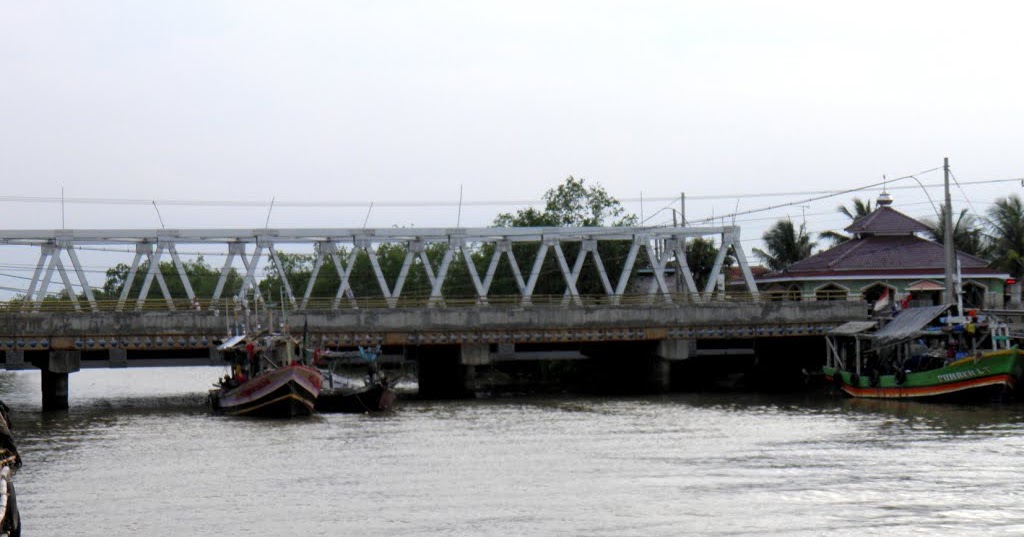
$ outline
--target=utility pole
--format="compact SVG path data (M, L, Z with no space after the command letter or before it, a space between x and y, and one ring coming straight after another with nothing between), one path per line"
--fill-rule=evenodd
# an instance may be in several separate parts
M950 176L948 158L944 158L944 167L945 211L943 223L944 227L944 236L943 240L944 244L945 262L945 285L944 302L947 304L956 304L956 293L954 276L955 272L955 267L956 251L954 243L954 237L952 219L952 210L949 180Z
M685 192L682 192L680 197L681 201L680 212L680 218L681 220L680 224L684 227L686 226L685 209Z

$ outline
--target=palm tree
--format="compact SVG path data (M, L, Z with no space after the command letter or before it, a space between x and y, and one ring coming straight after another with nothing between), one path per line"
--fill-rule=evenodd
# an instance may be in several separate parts
M1015 278L1021 278L1024 273L1024 202L1015 194L1004 198L998 198L988 210L985 224L988 229L988 238L993 256L992 267L1007 271Z
M975 217L968 213L968 209L962 209L953 226L953 240L954 248L958 251L977 256L981 256L985 251L985 242L982 228ZM922 222L929 228L925 233L930 240L944 244L945 236L945 220L948 206L943 205L940 211L939 220L926 219Z
M767 252L756 248L751 249L755 254L762 259L772 271L781 271L794 263L810 256L816 244L807 233L804 225L800 225L799 232L795 229L791 220L781 219L774 224L762 237L767 248Z
M871 200L865 200L855 197L853 200L852 210L843 205L837 206L837 212L846 215L851 221L855 221L859 218L868 214L873 211ZM835 231L827 231L820 233L819 237L829 241L834 245L836 245L851 239L851 237Z

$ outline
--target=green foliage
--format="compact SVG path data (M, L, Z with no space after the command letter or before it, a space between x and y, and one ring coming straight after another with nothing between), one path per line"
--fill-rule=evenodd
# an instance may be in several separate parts
M540 212L533 208L522 209L513 214L507 213L498 214L494 225L500 227L531 227L552 226L564 227L619 226L635 226L638 220L635 215L627 215L620 202L609 194L599 185L586 186L585 179L578 179L570 176L560 185L548 191L542 196L546 203L544 211Z
M1015 278L1020 279L1024 274L1024 203L1018 195L1014 194L1004 198L998 198L988 210L985 221L991 248L992 266L1008 272Z
M183 261L183 268L196 296L201 297L212 297L221 272L207 264L201 255L195 259ZM102 288L95 291L96 299L119 299L130 271L130 264L120 263L106 271L106 279ZM159 263L159 269L165 280L172 298L179 299L187 299L184 285L173 262L168 261ZM148 261L143 261L138 268L128 296L132 300L137 299L150 266ZM243 278L235 269L230 269L222 295L229 296L240 289ZM158 297L162 295L155 278L149 289L149 297Z
M874 210L870 200L865 200L855 197L852 203L852 209L840 204L837 208L837 212L846 215L852 222L870 213ZM829 242L834 245L850 240L852 237L839 232L830 230L820 233L819 237Z
M698 291L702 291L705 287L709 277L719 250L713 240L698 237L687 241L686 246L686 259L694 278ZM723 271L734 264L735 258L731 254L732 248L723 261Z
M348 283L352 296L360 298L383 298L384 294L377 274L372 265L369 254L364 250L359 250L355 256ZM385 284L390 291L394 292L401 274L401 268L410 252L404 243L383 243L376 248L375 253ZM304 295L311 277L316 256L278 253L279 257L294 295L300 300ZM475 296L475 291L461 253L453 252L443 290L444 296L454 298ZM432 287L427 271L419 255L415 254L402 284L401 297L429 297ZM315 299L334 298L341 284L341 277L333 259L328 256L323 262L310 294ZM277 272L269 266L264 269L264 277L260 283L261 291L272 301L283 295L283 285ZM446 243L433 243L425 245L424 249L432 274L437 275L448 247ZM348 260L352 250L340 247L337 257L345 264Z
M976 218L968 213L968 209L963 209L958 216L953 226L953 243L956 250L972 255L980 256L985 254L985 239L983 231ZM945 222L947 207L943 205L938 219L926 219L922 222L929 228L926 234L929 239L940 243L945 244Z
M627 214L619 201L610 195L599 185L586 185L585 179L569 176L562 184L547 191L543 196L546 203L543 213L532 207L515 212L499 214L494 223L498 227L556 227L633 226L639 221L635 215ZM565 292L567 288L555 251L548 249L533 294L542 295L557 295ZM598 251L613 291L617 283L616 279L624 267L631 245L631 241L600 241ZM578 292L583 295L606 293L592 254L588 253L576 284ZM494 295L512 295L520 293L507 257L503 255L491 288ZM540 243L517 243L512 248L524 280L528 278L539 252ZM581 246L577 244L562 244L567 267L571 272ZM494 250L494 245L485 245L480 251L481 258L489 262ZM641 252L635 260L633 271L650 264L645 255Z
M760 257L772 271L782 271L792 264L810 256L815 244L805 230L805 226L801 225L798 232L794 227L793 223L788 219L781 219L762 235L768 251L755 248L751 250Z

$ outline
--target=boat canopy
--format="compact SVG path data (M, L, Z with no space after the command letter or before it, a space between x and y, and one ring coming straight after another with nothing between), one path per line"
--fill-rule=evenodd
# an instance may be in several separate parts
M828 331L828 335L853 336L864 332L876 328L878 323L874 321L850 321Z
M911 338L951 307L950 305L921 307L905 309L897 315L887 324L873 335L876 344L886 344Z
M246 335L238 335L234 336L217 347L217 350L221 351L228 350L233 348L246 339Z

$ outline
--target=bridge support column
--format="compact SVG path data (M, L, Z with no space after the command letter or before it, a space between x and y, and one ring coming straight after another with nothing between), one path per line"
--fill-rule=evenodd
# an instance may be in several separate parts
M408 356L416 358L417 363L419 391L420 397L428 399L460 399L473 397L473 393L467 387L474 377L476 366L464 365L460 347L455 345L438 346L408 347L406 351Z
M690 340L663 340L658 343L649 366L649 376L648 381L649 389L656 392L666 393L672 390L673 363L689 359L692 355L694 350L694 342Z
M462 364L468 366L490 365L491 361L490 356L490 346L487 344L463 344L460 348L460 356Z
M656 356L670 361L677 360L685 360L690 358L692 354L694 343L692 340L663 340L658 343L656 351Z
M127 359L127 349L121 348L111 348L109 351L109 360L111 368L118 368L127 367L128 364Z
M655 342L602 342L586 344L581 353L591 358L586 365L590 371L588 383L591 390L605 394L642 394L665 393L672 389L672 366L673 362L657 355Z
M671 391L672 383L672 361L664 359L658 357L654 357L649 364L649 375L647 383L648 387L647 391L658 393L667 393Z
M50 352L46 361L39 361L34 364L41 369L42 411L65 410L69 408L68 391L68 377L71 372L76 372L80 369L81 361L81 351L74 351L59 350Z
M9 349L5 353L5 364L8 369L17 368L25 364L24 350Z

